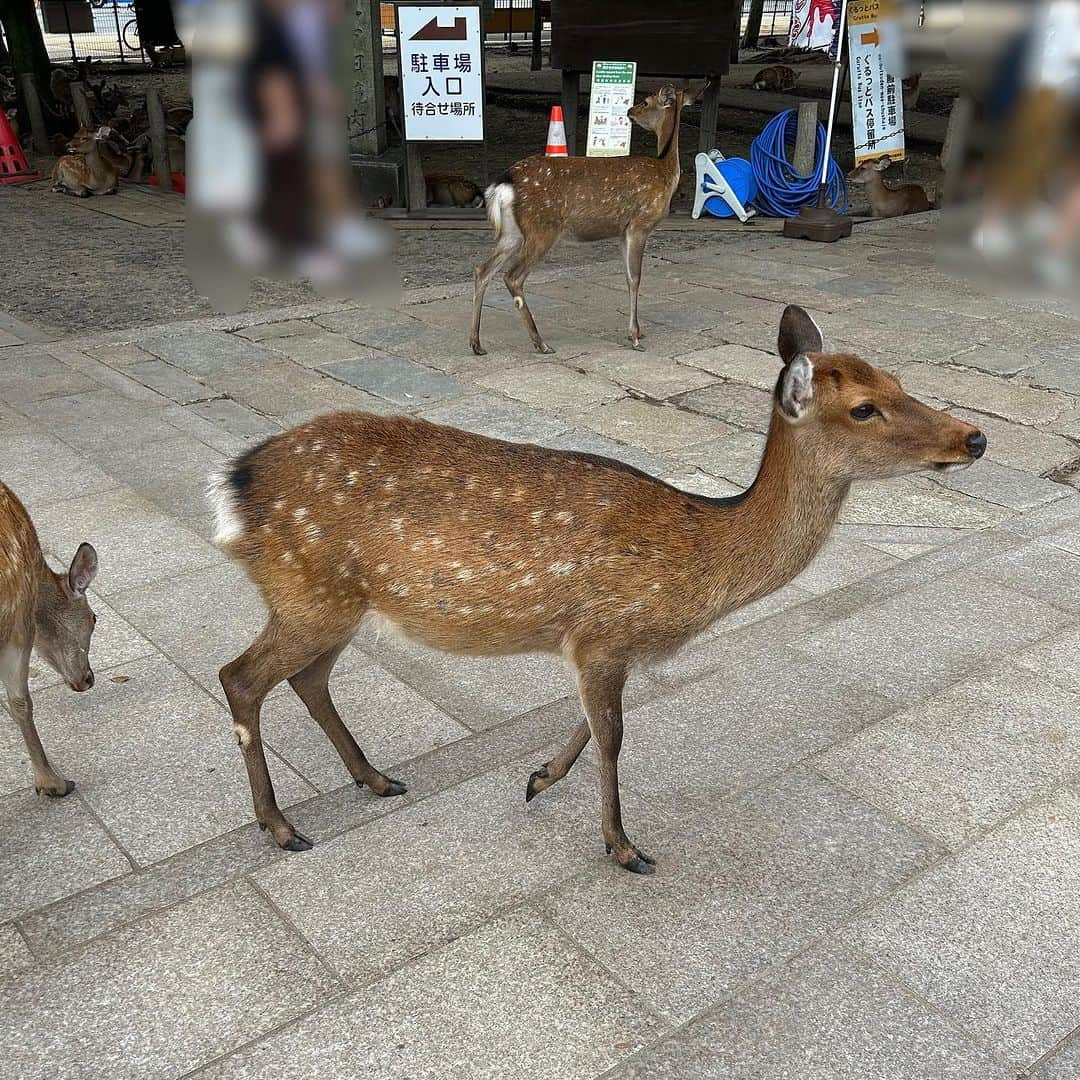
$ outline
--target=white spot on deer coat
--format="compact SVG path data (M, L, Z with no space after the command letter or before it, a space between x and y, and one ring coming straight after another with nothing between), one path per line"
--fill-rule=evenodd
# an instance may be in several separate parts
M555 575L567 575L573 572L576 568L576 562L556 561L549 565L549 572Z

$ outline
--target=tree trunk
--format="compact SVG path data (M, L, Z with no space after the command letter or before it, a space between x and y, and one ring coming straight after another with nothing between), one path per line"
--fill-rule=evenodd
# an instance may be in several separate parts
M0 0L0 20L6 35L10 53L10 61L17 74L26 73L33 74L40 94L47 97L49 89L50 62L48 58L36 12L34 0Z
M759 41L764 5L764 0L751 0L751 3L746 31L743 40L743 46L747 48L757 47Z

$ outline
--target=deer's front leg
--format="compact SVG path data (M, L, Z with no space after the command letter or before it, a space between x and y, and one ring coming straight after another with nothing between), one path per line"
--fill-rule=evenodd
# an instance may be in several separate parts
M62 797L74 790L74 784L53 768L48 761L33 721L33 707L28 685L30 647L9 643L0 653L0 677L5 687L8 710L20 729L30 758L35 791L54 797Z
M628 336L633 348L637 350L642 350L641 340L643 336L638 319L638 299L643 257L647 235L633 230L627 230L623 243L629 294L629 305L630 315Z
M638 874L653 874L654 860L637 848L628 838L622 825L617 768L617 761L621 746L623 730L622 709L622 692L627 672L620 666L586 666L579 671L579 685L582 702L593 737L597 744L601 782L603 835L608 852L613 853L623 868Z

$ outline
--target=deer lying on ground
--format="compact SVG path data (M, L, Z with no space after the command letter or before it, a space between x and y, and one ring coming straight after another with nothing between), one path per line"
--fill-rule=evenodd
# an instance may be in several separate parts
M904 184L892 189L885 184L882 174L891 164L889 157L874 161L865 162L850 173L847 178L850 183L867 187L873 218L889 218L928 211L933 208L923 188L914 184Z
M756 90L779 92L785 92L795 88L801 76L801 72L797 72L789 66L776 66L763 69L756 74L752 83L752 88Z
M216 511L216 542L256 583L270 611L268 623L253 645L219 671L252 789L256 818L281 848L298 852L312 846L282 814L276 802L260 738L260 708L268 692L285 678L333 743L354 780L382 796L401 795L405 786L371 766L334 707L327 685L331 669L366 615L379 615L415 641L449 652L493 656L535 651L559 652L575 667L585 718L562 751L528 778L526 801L563 778L592 737L600 755L603 840L625 869L650 874L653 861L628 839L621 821L617 766L622 737L622 690L631 669L670 654L721 616L783 586L807 566L829 534L852 481L965 467L983 454L987 440L977 429L908 397L893 376L849 355L826 354L816 325L801 308L790 307L778 332L783 367L775 389L768 440L756 481L741 496L713 499L686 493L617 461L588 454L506 442L419 420L354 412L325 416L271 438L238 458L212 479L209 493Z
M35 791L59 798L70 793L74 786L49 764L33 721L33 708L28 686L30 654L34 651L62 676L69 688L82 693L95 684L88 654L96 617L87 603L86 591L97 573L97 555L91 544L81 543L65 575L56 573L46 563L32 521L22 504L10 489L0 482L0 680L4 684L8 709L21 731L31 761Z
M94 130L80 129L67 145L67 152L58 158L52 170L53 190L80 197L88 197L93 194L104 195L117 194L119 177L127 175L132 165L132 155L122 144L121 138L110 128L104 126Z
M680 179L679 124L682 109L698 94L666 86L628 110L630 119L658 135L658 157L589 158L532 156L514 164L503 178L485 191L486 210L495 232L496 246L489 258L476 269L470 345L476 355L486 354L480 343L481 310L487 286L496 272L508 263L504 278L537 352L554 352L541 337L524 297L524 281L559 239L567 234L581 241L621 238L630 297L629 338L636 350L642 347L637 311L643 252L649 234L667 214Z

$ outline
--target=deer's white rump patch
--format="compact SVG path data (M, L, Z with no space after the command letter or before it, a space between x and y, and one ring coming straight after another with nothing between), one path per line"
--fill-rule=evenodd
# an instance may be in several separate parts
M493 227L497 243L507 246L515 245L522 237L514 213L513 206L515 199L513 184L506 182L489 185L485 192L485 202L487 215Z
M206 496L214 516L215 528L213 543L218 546L227 544L239 537L243 531L243 523L236 504L235 497L225 469L211 474L207 482Z

